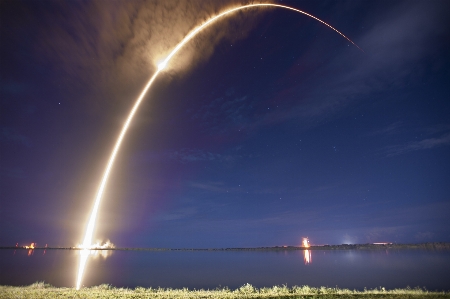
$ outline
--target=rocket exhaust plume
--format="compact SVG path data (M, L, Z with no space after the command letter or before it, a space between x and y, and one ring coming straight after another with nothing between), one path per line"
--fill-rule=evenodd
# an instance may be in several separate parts
M302 247L308 248L309 246L310 248L309 239L307 238L308 237L302 239Z
M205 28L219 19L234 12L250 8L262 7L283 8L303 14L320 22L336 32L363 52L363 50L345 35L327 23L312 15L300 10L287 6L275 4L267 4L252 4L236 7L223 12L209 19L202 24L195 28L179 43L175 47L165 59L158 64L158 69L150 79L134 104L121 130L109 159L98 190L86 230L85 237L82 244L83 251L82 249L77 277L76 290L80 288L83 275L86 265L87 259L89 255L89 249L91 246L93 233L100 203L107 183L108 178L121 144L132 120L144 97L151 86L160 73L168 64L174 55L187 43Z

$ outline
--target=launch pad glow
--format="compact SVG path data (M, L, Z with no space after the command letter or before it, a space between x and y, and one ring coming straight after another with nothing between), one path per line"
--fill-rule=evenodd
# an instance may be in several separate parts
M193 29L190 33L186 35L184 39L179 43L175 47L165 59L158 64L158 69L150 79L134 104L121 130L109 159L96 195L94 205L92 209L86 230L85 236L81 246L83 249L81 252L77 278L76 285L76 290L80 289L82 279L86 266L87 260L92 242L92 237L100 204L109 176L116 157L129 126L142 101L148 90L160 73L160 72L164 70L174 55L189 41L205 28L222 17L233 13L240 10L259 7L271 7L287 9L303 14L320 22L335 31L362 51L357 45L342 33L330 25L314 16L303 11L287 6L282 5L265 3L266 4L253 4L245 5L233 8L212 17L202 24Z

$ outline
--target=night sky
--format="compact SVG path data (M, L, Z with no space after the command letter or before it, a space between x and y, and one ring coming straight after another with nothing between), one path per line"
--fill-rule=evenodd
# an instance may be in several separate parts
M309 237L311 244L390 242L406 243L450 241L450 1L277 1L313 14L341 31L362 48L364 53L328 27L304 15L277 8L253 9L234 14L208 28L178 54L153 85L132 124L117 158L102 202L94 239L104 241L108 239L118 247L168 247L172 248L241 247L300 245L302 237ZM40 246L74 246L81 242L97 188L116 138L134 101L156 69L157 63L197 24L241 1L1 1L0 64L0 246L25 245L35 241Z

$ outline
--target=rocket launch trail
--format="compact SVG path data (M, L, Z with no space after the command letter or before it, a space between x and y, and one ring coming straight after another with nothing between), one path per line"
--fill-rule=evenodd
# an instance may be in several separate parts
M253 8L281 8L286 9L303 14L320 22L336 32L363 52L363 50L345 35L327 23L312 15L300 10L287 6L282 5L265 3L266 4L252 4L236 7L223 12L209 19L195 28L179 43L175 47L165 59L158 65L158 69L150 79L141 93L135 102L120 132L109 159L98 189L95 199L94 205L91 212L82 246L83 249L81 253L76 285L76 289L80 288L83 275L89 253L89 249L92 245L92 238L96 220L101 200L112 168L116 157L131 122L141 103L149 89L158 76L168 64L174 55L187 43L205 28L221 18L231 14L237 11Z

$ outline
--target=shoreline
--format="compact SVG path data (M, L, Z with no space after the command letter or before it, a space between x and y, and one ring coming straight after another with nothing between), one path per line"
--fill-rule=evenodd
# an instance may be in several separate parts
M313 245L309 247L295 246L283 246L263 247L241 248L128 248L124 247L112 248L92 248L88 250L100 250L123 251L284 251L307 250L379 250L394 249L398 250L403 249L415 249L438 250L450 250L450 243L442 242L436 242L432 243L399 244L392 243L378 244L367 243L369 244L352 244L330 245ZM75 247L37 247L31 248L23 246L0 246L0 249L15 250L83 250L83 248Z

